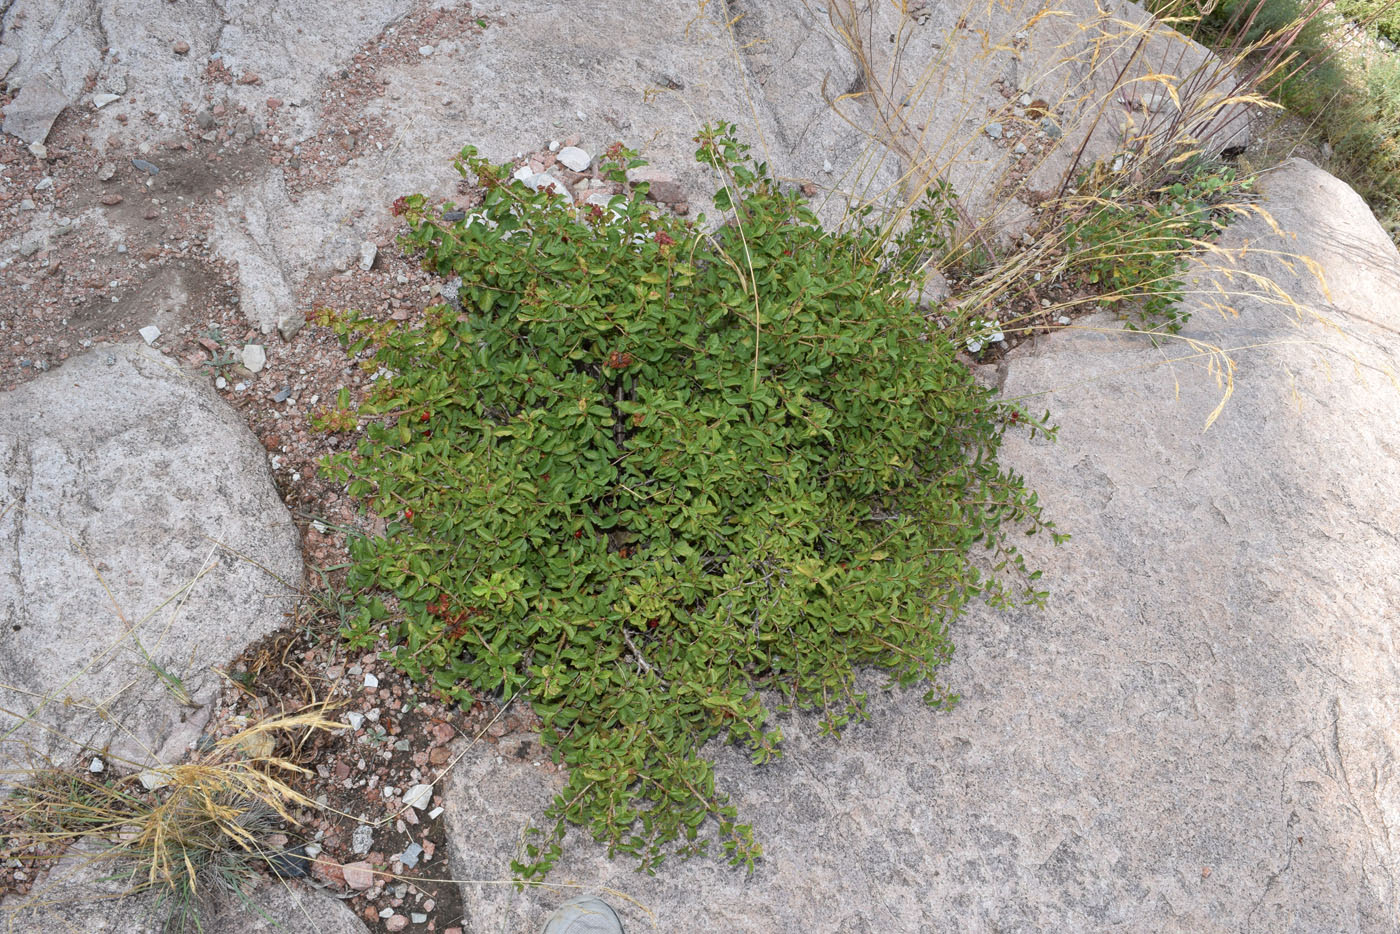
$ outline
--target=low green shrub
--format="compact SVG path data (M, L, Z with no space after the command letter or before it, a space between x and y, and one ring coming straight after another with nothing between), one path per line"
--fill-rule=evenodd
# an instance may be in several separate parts
M1377 34L1393 42L1400 42L1400 3L1395 0L1335 0L1335 5L1338 12L1347 19L1358 24L1364 24Z
M1393 50L1342 48L1351 39L1342 29L1342 16L1386 36L1400 21L1399 0L1355 0L1334 4L1316 0L1156 0L1148 5L1155 14L1188 21L1180 26L1227 57L1238 54L1263 69L1255 79L1270 97L1304 120L1316 142L1328 144L1333 151L1325 166L1357 190L1393 237L1400 237L1400 54Z
M1095 301L1118 312L1132 329L1178 332L1190 316L1181 306L1184 286L1181 277L1189 256L1218 235L1233 214L1230 200L1249 190L1251 182L1238 180L1234 168L1196 157L1159 188L1149 191L1135 190L1127 173L1116 173L1100 162L1078 179L1077 189L1088 194L1055 222L1063 227L1069 275L1079 274L1100 292Z
M357 351L373 343L384 376L359 413L370 418L356 452L332 457L329 470L389 522L386 536L353 540L349 583L361 596L343 636L362 649L387 638L391 663L466 704L477 690L528 698L569 781L546 812L554 831L530 845L521 876L543 875L555 862L570 823L652 870L668 855L706 850L710 818L730 860L751 866L762 850L720 788L701 746L716 736L744 745L758 764L781 751L770 711L818 709L832 732L865 713L856 670L877 667L901 687L926 682L925 700L938 707L956 700L934 676L952 650L948 626L974 597L1000 604L1042 600L1012 536L1049 528L1032 493L996 459L1007 429L1050 430L978 384L955 356L966 333L933 329L909 300L921 262L945 248L950 216L947 189L933 189L900 238L863 226L826 231L799 195L784 191L722 124L699 135L697 158L725 181L714 202L731 217L715 231L655 211L637 190L603 205L569 206L463 149L456 169L484 189L484 202L467 218L450 223L420 195L401 202L411 231L404 241L433 272L462 278L462 312L438 305L413 329L342 315L332 321ZM619 183L636 154L615 146L604 165Z
M1333 102L1332 112L1344 105L1351 118L1344 120L1326 120L1329 140L1334 148L1333 168L1340 177L1352 184L1371 206L1393 237L1400 236L1400 52L1374 56L1363 64L1356 65L1354 79L1358 89L1348 95L1343 103Z
M1153 9L1198 18L1194 36L1228 55L1252 48L1252 57L1279 64L1261 76L1262 90L1287 107L1304 115L1316 112L1347 89L1348 74L1328 35L1333 23L1322 0L1157 0Z

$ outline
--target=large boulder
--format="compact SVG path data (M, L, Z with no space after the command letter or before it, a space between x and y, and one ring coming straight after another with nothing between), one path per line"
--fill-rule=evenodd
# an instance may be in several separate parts
M1299 160L1266 177L1260 205L1280 227L1257 215L1230 227L1221 244L1238 252L1195 262L1195 315L1181 340L1157 346L1104 316L1017 353L1007 367L1004 394L1048 408L1061 429L1057 443L1007 442L1005 462L1026 476L1071 542L1030 544L1052 596L1045 611L973 611L955 627L958 651L944 676L963 701L947 715L924 709L916 691L874 691L871 720L829 741L808 717L783 718L788 757L755 769L735 749L717 748L719 780L765 844L766 859L751 877L705 857L641 877L576 831L551 880L627 893L611 901L637 929L647 929L649 910L666 932L1091 930L1380 932L1400 930L1400 737L1400 651L1394 637L1400 618L1400 454L1393 436L1400 419L1400 256L1360 199L1340 181ZM493 754L465 757L447 792L456 876L475 880L508 879L523 825L538 818L560 781L529 749L507 741ZM468 928L531 931L562 896L541 890L465 884ZM1210 346L1228 349L1234 371L1211 370ZM1304 263L1280 254L1306 254L1325 275L1327 292ZM1209 427L1229 379L1234 392Z
M242 308L266 333L294 310L305 279L343 268L361 241L380 236L394 195L420 191L450 198L457 180L448 161L467 142L499 161L578 133L592 155L616 139L642 150L657 168L678 180L694 212L706 210L720 179L694 161L694 133L704 121L732 121L779 178L813 193L813 205L828 224L867 202L890 207L934 176L950 181L961 198L965 223L1005 239L1025 231L1034 199L1080 168L1123 149L1125 135L1172 124L1175 105L1162 82L1173 83L1198 118L1234 87L1214 55L1151 20L1132 2L1019 0L963 10L956 4L728 0L696 5L633 0L585 4L538 0L479 5L451 36L429 30L407 2L345 5L322 0L225 8L207 0L172 5L161 0L15 0L0 17L0 69L22 93L15 107L51 88L39 121L66 100L79 106L88 138L143 152L162 167L150 192L184 198L198 190L211 216L213 250L238 269ZM293 193L285 168L295 147L335 150L361 124L375 128L322 181ZM266 146L276 139L287 159L248 158L236 142L192 124L188 110L226 102L229 121ZM1229 133L1198 134L1218 148L1242 125L1235 108ZM199 159L171 156L171 145L193 145ZM332 82L354 74L350 99ZM414 48L408 57L385 49L404 41ZM37 133L17 109L14 128ZM233 165L246 166L249 179L231 175Z
M115 94L133 97L151 115L143 132L152 141L183 126L182 106L194 102L203 91L215 89L235 105L255 106L272 95L295 103L311 97L327 77L366 42L412 7L406 0L349 5L328 0L298 0L294 3L230 5L204 0L173 4L163 0L15 0L0 9L0 78L13 90L43 81L74 104L90 107L94 95ZM294 112L290 120L305 132L315 124L312 113ZM119 130L114 109L103 125L110 132Z
M0 398L0 632L0 772L71 759L81 748L137 763L177 756L201 728L220 681L212 667L224 664L250 642L283 626L302 573L298 534L270 479L265 453L239 417L202 381L191 378L141 344L96 349Z
M1069 185L1098 159L1130 169L1132 158L1115 159L1120 154L1198 149L1213 153L1248 142L1250 113L1229 64L1204 47L1154 19L1139 4L1123 0L1017 0L974 6L938 3L862 3L838 0L830 5L831 22L864 64L861 101L873 134L899 156L906 186L942 178L961 198L964 220L989 235L1019 236L1030 217L1029 207L1045 194Z

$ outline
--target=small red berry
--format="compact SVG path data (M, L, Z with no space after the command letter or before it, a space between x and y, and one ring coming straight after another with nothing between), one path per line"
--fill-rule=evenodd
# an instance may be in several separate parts
M404 515L406 519L411 520L413 519L414 514L412 509L404 509Z
M577 539L581 538L582 534L583 534L581 529L575 531L574 536Z
M430 412L426 410L421 413L420 418L420 422L425 422L429 420L430 416Z

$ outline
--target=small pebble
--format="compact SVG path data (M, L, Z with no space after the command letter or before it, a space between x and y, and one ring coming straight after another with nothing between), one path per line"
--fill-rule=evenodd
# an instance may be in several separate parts
M94 757L89 765L89 771L93 773L100 773L106 768L102 758Z
M144 788L150 791L157 790L170 784L171 780L170 776L166 772L148 769L138 774L138 780Z
M136 170L147 173L149 175L153 176L159 173L159 168L154 164L144 159L136 158L131 160L131 164Z
M573 198L566 186L558 179L546 172L532 175L524 181L525 186L536 191L547 191L562 198L569 203L573 203Z
M148 345L153 344L161 335L160 329L154 325L149 325L139 329L139 334Z
M31 199L23 199L20 203L20 211L32 211L36 209L35 202Z
M310 859L303 844L284 851L272 854L267 860L268 866L276 876L283 879L302 878L309 876Z
M443 220L449 222L455 222L464 220L466 216L466 212L462 210L452 210L444 212L443 216Z
M1003 126L998 122L993 122L988 124L984 129L985 133L990 137L994 139L1001 139L1003 136Z
M376 676L371 673L367 673L364 675L363 686L368 689L374 689L379 686L379 682Z
M174 53L178 55L185 55L189 53L191 47L188 42L181 40L176 42L171 46Z
M410 918L414 924L422 924L426 923L428 917L426 913L415 912L410 914Z
M571 171L584 172L592 162L592 158L586 151L574 146L566 146L558 151L558 161Z
M283 387L276 392L273 397L273 401L279 403L286 401L290 397L291 391L290 387Z
M425 45L418 48L419 53L425 57L430 56L435 52L433 45Z
M284 342L290 342L301 329L305 326L306 320L302 311L279 317L276 327L279 334Z
M424 810L430 805L434 787L433 785L420 783L414 786L403 794L403 803L418 810Z
M354 853L361 855L368 853L373 845L373 828L366 824L358 824L352 834L351 848Z
M112 179L116 172L116 167L115 163L108 162L101 165L97 172L97 178L101 181L108 181Z
M92 103L96 109L100 109L110 104L120 100L120 95L108 93L93 94Z
M234 392L242 392L247 390L247 386L244 382L239 382L234 385Z
M342 869L346 884L352 889L360 892L373 887L375 874L372 866L365 860L344 865Z
M214 384L216 389L223 390L227 388L228 384L226 378L222 376L217 376Z
M258 344L246 344L242 350L241 357L243 366L251 372L256 373L260 372L266 365L266 355L265 348Z
M418 843L411 843L403 852L396 857L406 868L414 868L417 866L424 849Z

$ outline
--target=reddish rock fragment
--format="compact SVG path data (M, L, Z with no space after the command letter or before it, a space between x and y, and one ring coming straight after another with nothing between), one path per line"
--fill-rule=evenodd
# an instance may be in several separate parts
M375 875L374 869L370 863L364 860L344 865L342 869L343 875L346 885L355 890L360 891L366 890L373 886Z

